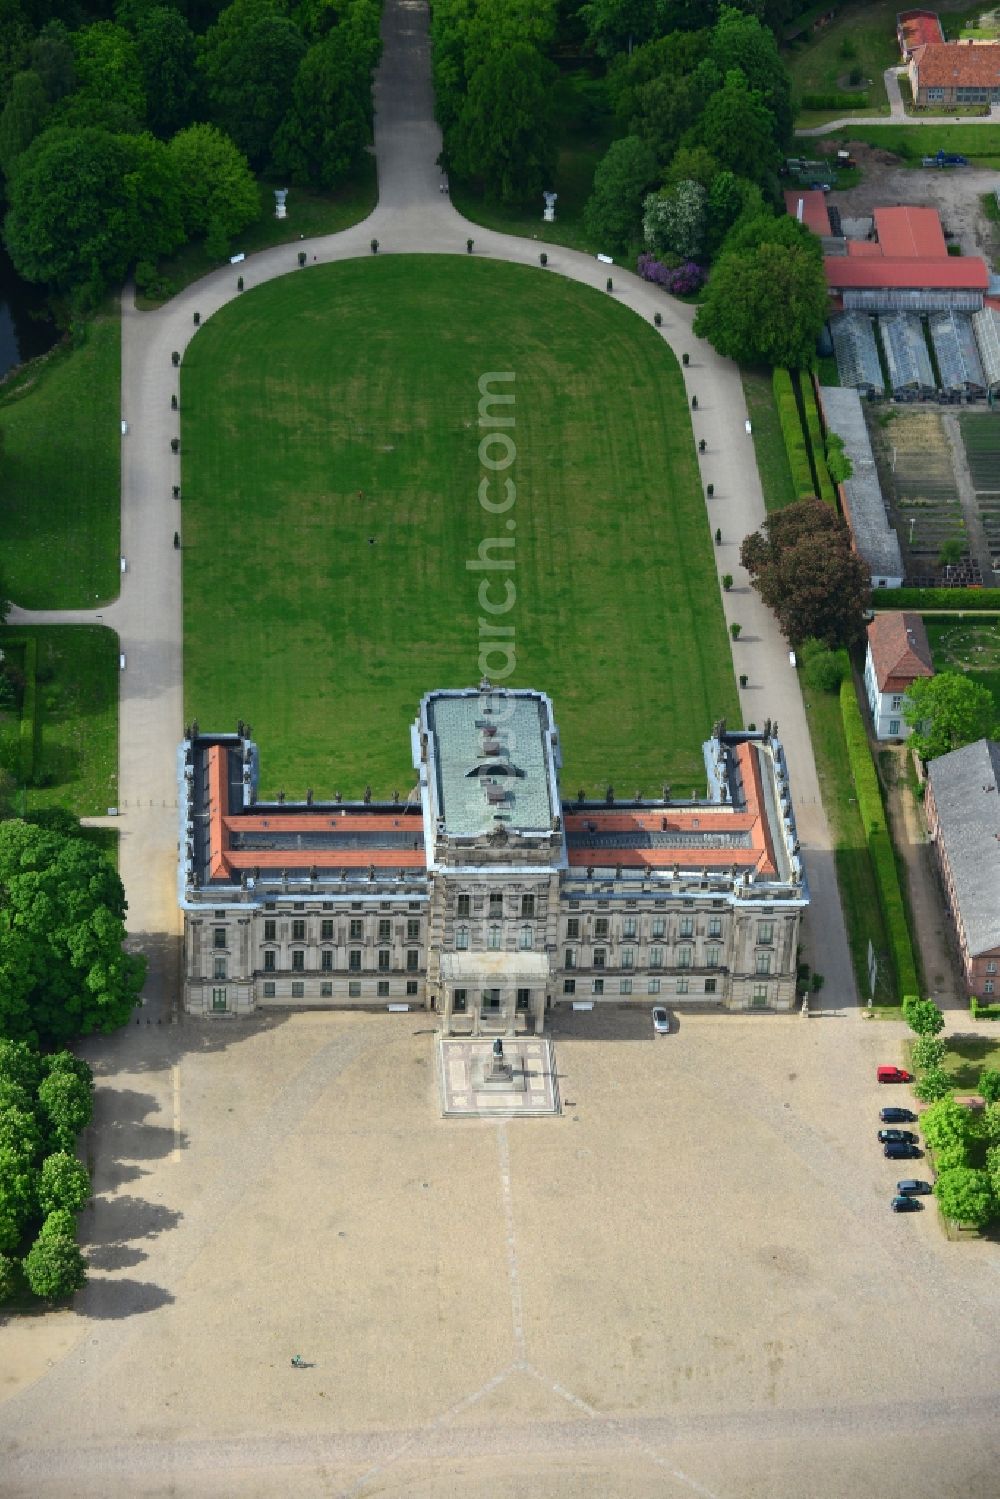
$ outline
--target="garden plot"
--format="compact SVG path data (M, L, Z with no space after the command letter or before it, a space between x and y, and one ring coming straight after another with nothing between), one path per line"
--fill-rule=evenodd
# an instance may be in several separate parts
M906 558L908 578L937 573L940 550L946 541L965 537L965 528L953 469L951 448L939 412L925 409L899 408L870 415L869 427L884 497Z
M994 563L1000 563L1000 416L985 414L963 414L959 421L969 468L976 494L976 500Z

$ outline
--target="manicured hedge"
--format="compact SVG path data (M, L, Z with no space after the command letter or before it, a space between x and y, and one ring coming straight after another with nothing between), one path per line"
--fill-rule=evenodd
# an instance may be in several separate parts
M974 994L970 998L970 1015L975 1019L1000 1020L1000 1005L988 1005L980 1003Z
M902 588L898 589L873 589L872 602L874 608L909 610L917 612L983 610L1000 611L1000 593L995 589L969 588Z
M772 377L773 393L797 498L814 495L815 487L805 437L790 373L783 368L775 368Z
M841 684L840 699L845 738L862 821L865 831L896 976L897 994L920 993L903 898L877 776L852 679L848 677Z
M803 375L800 383L808 437L811 448L818 488L819 497L836 511L837 507L836 492L828 471L825 458L825 447L814 385L809 375Z
M835 110L852 113L869 107L869 95L865 92L849 92L834 91L821 93L805 93L800 100L800 107L804 110L824 111Z

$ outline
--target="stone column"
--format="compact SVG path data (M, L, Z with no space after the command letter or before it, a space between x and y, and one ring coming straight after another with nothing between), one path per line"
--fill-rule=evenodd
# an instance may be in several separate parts
M504 1006L505 1035L512 1037L516 1034L517 1000L517 990L516 986L506 991L501 990L501 1002Z
M477 1038L481 1033L481 997L479 987L471 990L474 997L472 1008L472 1014L473 1024L472 1035ZM469 1003L467 998L467 1014L469 1009ZM467 996L471 991L467 988Z
M534 1028L536 1036L541 1036L544 1032L547 983L543 985L536 991L534 1019Z
M442 1011L442 1034L447 1035L452 1034L452 990L449 984L442 981L440 988Z

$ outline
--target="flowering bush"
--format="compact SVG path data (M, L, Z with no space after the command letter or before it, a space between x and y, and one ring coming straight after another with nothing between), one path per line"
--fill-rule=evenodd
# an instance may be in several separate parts
M637 267L638 273L642 278L661 286L668 292L678 295L690 295L699 290L706 278L706 274L702 268L692 261L686 261L675 267L668 266L648 253L642 253L638 258Z

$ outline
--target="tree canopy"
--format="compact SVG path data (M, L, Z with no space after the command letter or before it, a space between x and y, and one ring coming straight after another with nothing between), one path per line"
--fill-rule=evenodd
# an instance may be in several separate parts
M955 1222L980 1227L990 1220L993 1214L995 1205L990 1177L985 1171L966 1166L960 1166L940 1172L933 1189L944 1215Z
M181 213L185 232L191 239L205 236L214 224L226 240L233 237L255 219L260 211L259 191L246 159L231 139L214 126L202 123L190 126L173 137L167 148L176 169Z
M480 180L489 199L505 203L539 202L541 193L551 186L556 153L553 129L553 89L555 67L528 43L516 42L504 48L494 48L470 78L465 102L448 144L448 156L460 176Z
M233 0L199 42L199 62L214 123L229 133L254 167L262 165L270 154L273 138L289 104L295 77L306 48L304 35L275 0Z
M657 176L657 164L650 145L638 136L631 135L614 140L595 171L592 193L585 210L585 221L589 233L609 251L624 252L639 238L642 229L641 208L644 193Z
M982 738L996 734L996 710L990 689L970 676L954 671L943 671L930 678L918 678L908 688L903 703L903 717L912 730L910 744L923 759L930 760Z
M63 836L13 819L0 824L0 1031L9 1038L56 1045L78 1035L115 1030L127 1020L137 1001L144 977L144 960L123 951L125 903L121 881L97 848L82 838Z
M763 601L773 611L783 633L793 646L813 637L831 648L853 645L863 637L865 612L870 598L870 576L866 565L852 549L849 529L837 513L818 499L804 499L770 514L760 530L743 539L740 557Z
M787 247L765 240L753 248L723 251L715 265L695 319L694 332L708 340L718 352L740 363L765 364L788 368L807 368L813 363L817 341L828 311L828 295L818 241L813 237L816 249L798 239ZM788 217L786 221L801 235L801 227ZM783 220L769 220L765 222L779 224Z
M932 1000L910 995L904 997L902 1004L903 1017L912 1031L919 1035L938 1035L944 1027L945 1022L943 1013Z

